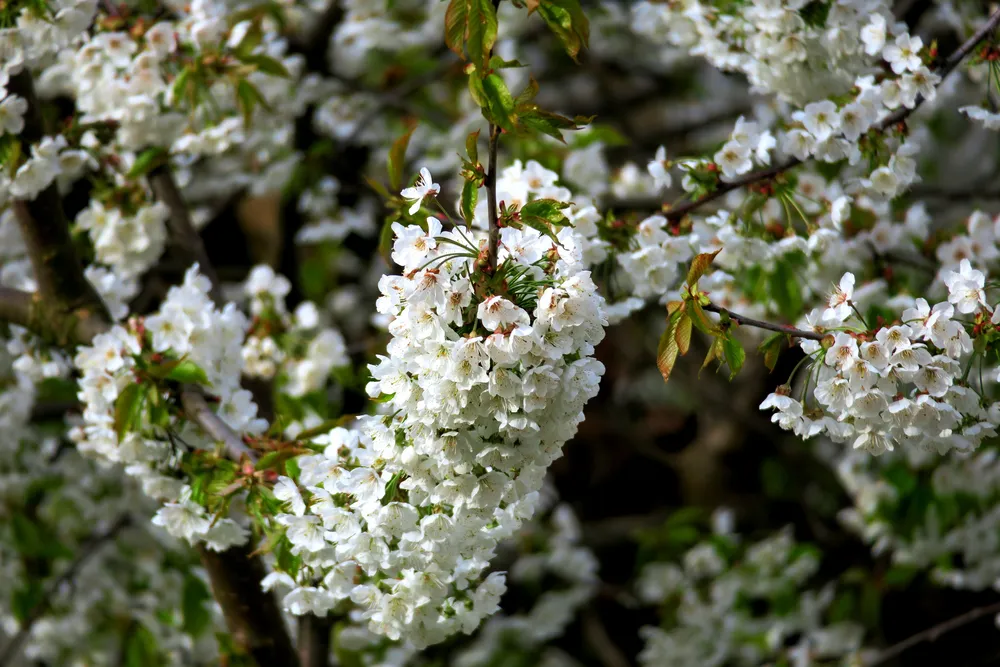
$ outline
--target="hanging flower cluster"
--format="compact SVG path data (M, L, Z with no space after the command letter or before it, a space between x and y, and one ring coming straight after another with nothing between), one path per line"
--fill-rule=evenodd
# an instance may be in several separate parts
M368 394L383 401L394 415L361 418L355 435L341 430L316 443L326 446L323 454L298 459L299 477L280 479L274 495L286 501L290 513L276 517L307 568L298 574L298 587L285 597L285 606L294 613L323 613L348 597L360 607L356 613L374 632L426 646L460 630L469 632L494 610L504 587L501 573L482 579L498 541L509 536L533 513L544 473L583 418L582 407L596 392L604 367L591 357L606 324L601 297L577 253L574 230L564 227L553 239L530 229L504 228L495 273L484 270L476 233L459 229L443 231L440 221L429 217L424 226L394 224L393 259L403 267L404 275L383 277L377 310L392 316L388 354L372 367Z

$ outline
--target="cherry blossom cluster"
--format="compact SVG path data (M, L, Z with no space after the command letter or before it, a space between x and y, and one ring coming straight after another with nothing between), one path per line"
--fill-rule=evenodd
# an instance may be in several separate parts
M218 310L208 296L211 284L194 266L186 272L183 284L171 288L158 313L141 319L134 318L95 337L91 345L79 347L74 363L81 376L78 396L83 404L83 422L70 433L80 451L105 463L122 464L129 475L139 479L146 494L165 503L152 520L175 536L192 542L203 541L211 548L221 550L246 540L245 530L230 517L213 521L203 506L191 499L192 489L184 480L170 474L185 452L182 445L211 449L214 443L200 429L167 410L162 404L170 399L151 386L136 403L134 418L123 425L119 400L130 385L144 386L159 365L189 363L204 373L203 381L219 401L218 414L237 433L260 434L267 424L256 416L257 408L249 392L240 388L241 359L240 347L247 325L246 317L232 303Z
M638 576L637 593L643 602L657 605L662 611L662 626L641 629L646 644L639 656L639 664L691 666L736 664L757 665L772 662L806 665L821 664L834 659L859 658L864 629L850 621L829 622L826 615L836 593L833 585L811 591L806 585L820 565L816 549L796 543L789 529L749 545L724 526L732 522L716 515L714 536L688 549L676 560L647 564Z
M347 366L350 362L343 337L338 330L323 324L321 311L311 302L302 302L291 315L288 311L284 300L290 289L289 279L275 273L269 266L259 265L250 272L243 289L250 302L250 313L254 318L242 348L245 375L271 380L280 373L282 377L281 391L293 397L300 398L325 386L334 368Z
M914 300L891 325L868 330L854 302L854 274L845 274L831 296L826 309L814 311L805 318L809 328L831 332L823 341L801 340L798 344L814 362L806 369L801 402L793 397L788 386L768 396L760 408L776 410L773 421L803 437L825 434L837 442L847 442L876 455L903 445L907 448L927 448L943 452L953 449L971 452L1000 425L1000 407L984 399L981 365L978 379L970 375L974 346L970 331L979 335L1000 320L986 304L985 275L963 259L958 270L944 272L949 299L931 306L923 297Z
M958 589L983 590L1000 585L1000 559L998 551L1000 468L995 447L984 448L966 457L942 457L918 450L904 450L876 459L859 452L830 451L827 457L854 503L840 512L841 521L870 544L874 554L890 554L894 566L912 572L929 570L932 580L941 585Z
M579 254L575 230L563 227L553 241L534 230L503 229L497 271L492 276L479 266L481 233L459 228L444 232L437 218L428 218L423 226L394 224L393 259L403 267L403 276L384 276L377 308L392 317L387 355L372 367L368 394L385 402L393 416L361 418L357 435L335 430L322 454L298 459L299 479L282 478L274 492L291 511L278 517L296 551L312 567L298 574L297 587L285 597L285 606L294 613L321 613L348 598L360 606L355 614L375 632L424 647L460 630L470 632L493 611L504 588L504 576L496 572L481 580L499 541L511 535L533 512L545 471L582 419L582 405L596 393L603 366L591 357L604 332L603 302ZM423 198L433 187L428 174L417 187L427 192L404 191L404 197Z

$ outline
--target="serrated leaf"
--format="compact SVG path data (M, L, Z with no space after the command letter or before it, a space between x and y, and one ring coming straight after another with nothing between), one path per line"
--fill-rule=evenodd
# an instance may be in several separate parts
M707 316L701 304L694 300L688 302L688 311L693 321L694 326L702 332L706 334L715 336L719 334L719 330L711 320Z
M580 127L577 123L570 119L557 114L538 109L533 103L522 108L516 107L519 125L554 138L565 144L561 130L576 130Z
M114 419L115 430L119 443L123 440L126 433L134 428L140 418L145 401L146 393L148 389L146 385L134 382L127 385L121 392L115 402Z
M773 372L779 357L786 335L781 333L774 333L766 338L758 347L758 351L763 355L765 366L772 372Z
M263 54L255 54L253 55L247 55L241 58L241 61L246 64L252 65L259 71L266 74L277 77L288 78L290 75L286 67L281 62L274 58Z
M498 74L490 74L482 80L482 86L485 104L483 108L484 114L490 122L508 131L514 131L514 100L504 80Z
M580 5L579 0L541 0L537 7L537 11L560 41L568 55L576 61L581 49L587 47L589 40L589 22Z
M699 376L701 371L705 369L714 360L721 359L723 354L723 339L720 337L715 337L699 371Z
M679 317L675 330L675 338L679 351L679 355L684 355L689 351L692 332L692 320L687 310Z
M730 335L722 339L723 343L723 352L726 362L730 369L730 380L732 380L741 369L745 361L745 352L740 342Z
M497 20L496 11L491 0L451 0L445 14L445 40L447 47L464 59L467 58L481 70L485 69L490 57L490 53L497 39Z
M408 145L415 128L411 128L409 131L394 141L390 149L388 157L388 165L390 186L395 193L400 190L402 183L402 176L405 163L405 156Z
M568 218L561 212L568 207L569 203L560 201L553 199L541 198L543 199L536 199L524 205L520 211L522 218L527 217L534 217L539 218L557 227L564 227L570 225Z
M188 384L208 385L209 381L205 370L197 364L189 359L184 359L174 366L166 375L166 379Z
M687 285L692 288L707 271L710 267L714 259L721 251L721 248L712 253L705 253L697 255L692 261L687 277Z
M471 181L466 181L463 186L461 198L461 213L467 224L471 226L474 218L474 213L478 200L478 188L477 184Z
M676 325L682 315L679 313L668 319L668 324L666 329L660 339L657 352L657 366L665 382L668 382L680 350L676 340L675 333Z
M246 79L240 79L236 85L236 92L237 102L244 119L245 126L249 128L251 124L253 114L257 106L266 106L266 102L258 88Z
M495 55L489 58L489 68L494 70L512 68L520 68L525 66L517 60L507 60Z
M536 96L539 91L539 85L533 76L529 76L529 84L518 95L515 100L516 105L526 104L532 100Z
M476 130L468 135L466 141L466 147L468 158L474 164L479 164L478 151L478 141L480 133L480 130Z
M371 178L366 176L365 181L367 184L373 191L384 199L389 199L390 195L385 186L381 183Z
M166 163L169 158L169 154L167 150L158 146L145 148L138 156L127 174L128 178L132 179L141 177L147 174L157 167Z

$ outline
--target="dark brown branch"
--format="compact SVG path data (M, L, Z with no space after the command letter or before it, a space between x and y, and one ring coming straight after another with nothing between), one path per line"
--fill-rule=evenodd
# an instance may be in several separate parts
M330 654L331 638L335 617L331 615L321 617L309 614L299 617L297 642L299 659L302 667L328 667Z
M194 388L185 388L180 395L181 401L184 412L186 418L200 426L210 437L223 444L228 455L232 460L239 461L245 456L252 461L257 461L256 453L245 444L240 436L234 431L211 409L202 393Z
M217 305L221 305L222 299L217 276L209 258L201 237L191 221L189 210L177 186L169 165L160 165L151 171L148 178L149 184L157 200L165 204L170 212L167 220L168 238L167 253L180 260L185 269L195 263L199 263L199 271L209 279L212 285L211 297Z
M87 306L104 313L104 304L89 282L84 278L83 267L73 245L68 221L64 212L56 183L52 182L32 200L14 200L12 206L28 251L40 293L57 301L68 310ZM10 79L8 86L11 92L24 98L28 105L24 118L25 125L20 137L23 154L29 154L31 146L42 140L46 133L30 72L25 69Z
M663 213L668 220L676 221L705 204L715 200L734 190L763 181L771 180L786 171L802 164L802 160L792 158L784 162L761 170L751 172L729 182L720 183L716 189L696 200L684 202ZM952 53L936 70L943 84L944 79L1000 24L1000 9L990 16L983 26ZM905 120L927 100L922 96L918 96L912 108L901 107L871 127L877 131L883 131Z
M800 338L816 340L822 340L827 334L802 330L788 325L776 324L752 318L735 313L725 308L710 303L702 307L706 311L716 313L727 316L741 325L768 330L785 334L794 338Z
M500 128L490 123L489 130L488 169L484 184L487 191L487 200L489 227L487 264L487 272L492 275L497 267L500 231L498 220L496 180L498 142Z
M53 598L64 584L74 579L81 568L103 545L112 540L130 523L130 516L122 515L103 533L93 535L81 545L75 560L60 575L45 586L42 597L32 608L23 622L17 633L0 652L0 667L6 667L14 662L23 644L28 638L33 627L49 608Z
M252 554L252 549L250 545L233 547L224 552L215 552L202 545L198 549L203 564L209 576L214 596L219 603L235 643L246 650L254 659L259 667L298 667L299 660L287 631L285 621L280 612L277 602L272 594L262 590L260 584L266 573L260 557Z
M935 642L942 636L984 617L1000 613L1000 602L990 605L976 608L956 617L929 628L883 650L876 655L871 662L866 662L866 667L875 667L886 663L902 654L911 648L920 644Z
M45 340L65 347L73 343L87 344L99 333L107 329L107 324L103 318L95 314L87 307L81 307L68 313L57 300L47 299L39 294L34 294L6 287L0 287L0 322L7 322L21 326L35 333Z

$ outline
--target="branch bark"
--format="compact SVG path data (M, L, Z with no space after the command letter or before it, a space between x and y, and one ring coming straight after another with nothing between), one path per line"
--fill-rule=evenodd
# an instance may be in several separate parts
M488 168L484 184L487 191L487 197L489 228L487 264L487 270L489 274L493 274L497 267L500 231L498 220L496 181L498 142L500 128L490 123L489 130Z
M1000 602L994 604L973 609L963 614L934 626L912 636L878 653L871 662L866 663L866 667L874 667L884 664L897 657L909 649L922 643L934 642L944 635L986 616L1000 614Z
M696 200L685 202L669 209L663 215L669 220L674 221L679 220L689 213L705 204L715 200L736 189L772 179L790 169L803 164L803 160L792 158L784 162L765 169L751 172L729 182L720 183L717 189ZM996 10L989 18L974 34L961 45L935 70L941 78L941 82L987 37L995 30L1000 22L1000 10ZM872 129L883 131L905 120L927 100L922 96L918 96L912 108L902 107L890 114L874 125Z
M248 447L239 435L230 428L209 406L203 394L195 388L188 388L181 391L180 398L185 415L188 419L197 424L210 436L217 441L222 442L229 457L237 462L245 457L254 462L257 460L256 452Z
M85 563L106 543L116 538L123 529L128 526L131 520L128 515L122 515L103 533L95 534L82 544L76 558L63 573L53 580L45 587L42 598L30 611L16 634L0 652L0 667L6 667L14 663L24 643L28 638L34 625L49 608L60 587L74 578Z
M299 616L297 641L299 660L302 667L326 667L329 663L331 641L334 619L332 615L322 617L311 615Z
M815 340L821 340L828 334L824 333L805 331L788 325L776 324L744 316L711 303L702 307L706 311L726 315L731 319L742 325L768 330L785 334L794 338L801 338Z
M260 667L298 667L300 663L287 631L285 623L273 594L262 590L260 584L266 573L260 557L253 555L250 545L234 547L224 552L214 552L203 545L198 548L203 565L209 576L214 596L221 606L228 627L236 644L248 652Z
M210 261L204 244L200 235L192 223L188 208L177 186L169 165L164 164L156 167L150 173L148 178L149 184L157 200L165 204L170 212L167 222L168 234L168 253L179 260L185 268L198 263L200 272L208 278L212 285L210 296L218 306L223 302L216 272Z

